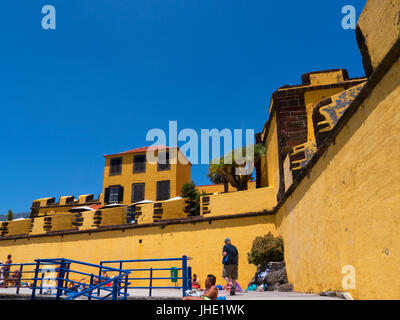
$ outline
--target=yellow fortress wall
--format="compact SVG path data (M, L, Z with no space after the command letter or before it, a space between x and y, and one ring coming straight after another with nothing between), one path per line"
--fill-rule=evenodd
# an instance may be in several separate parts
M209 216L219 216L244 213L265 211L264 210L272 211L276 202L276 190L273 188L258 188L260 189L249 190L231 193L225 193L216 195L204 196L201 199L201 214Z
M100 260L167 258L185 255L193 258L190 264L203 282L207 273L214 273L221 284L221 251L224 240L228 235L239 249L239 283L245 288L257 268L247 263L247 255L255 237L271 233L284 237L285 257L289 281L293 283L296 291L318 293L329 290L348 291L357 299L400 299L400 244L398 240L400 229L400 111L400 44L398 29L389 24L398 12L399 0L369 1L360 19L359 28L365 37L361 49L365 61L372 57L373 69L368 82L348 108L308 163L295 177L287 178L292 171L286 151L282 153L284 180L279 176L282 165L280 121L273 110L269 112L271 116L262 134L262 140L267 148L267 154L261 166L261 181L264 188L202 197L202 217L198 217L166 222L156 220L165 217L178 217L175 212L182 213L183 201L151 203L136 206L138 225L118 225L126 216L124 211L116 210L109 214L100 211L77 214L58 215L33 219L30 234L23 236L15 234L27 229L27 222L16 224L2 224L2 232L8 232L0 241L0 257L11 253L15 262L31 262L38 258L57 258L62 257L96 263ZM318 78L319 72L309 74L310 84L330 82L341 73L331 71ZM355 269L355 288L343 288L343 281L346 275L342 271L347 265ZM70 228L69 216L73 224L79 219L82 224L77 231L66 231L62 235L43 233ZM315 104L326 94L310 94L305 94L305 103ZM278 188L284 190L280 202L276 204ZM40 200L43 206L55 202L49 198ZM378 49L380 38L376 32L382 36L382 46ZM279 91L293 90L292 86ZM389 22L380 24L383 18ZM329 94L335 94L335 90L329 90ZM360 77L356 82L364 82ZM94 228L87 231L83 228Z
M367 75L377 68L379 64L400 36L400 0L369 0L366 5L359 19L357 27L357 38L361 51L363 55L364 65L366 69Z
M342 268L350 264L356 271L356 288L349 291L357 299L400 299L400 279L398 275L400 263L400 243L397 241L400 229L400 115L398 106L400 105L400 60L397 61L334 140L335 144L330 146L309 173L309 178L305 178L289 197L278 211L276 219L278 233L282 235L285 241L285 251L289 280L293 283L296 291L319 292L328 290L347 291L342 288Z
M273 215L263 215L221 220L195 222L189 222L181 224L169 224L129 228L118 230L97 232L91 231L80 233L51 236L47 235L36 237L5 240L0 241L0 257L12 254L14 263L31 262L38 258L46 258L65 257L86 262L97 263L101 260L139 259L156 258L173 258L185 255L193 259L188 263L192 268L193 272L198 274L203 284L207 274L212 273L216 275L218 284L224 284L222 277L222 249L224 240L228 235L239 250L239 282L242 287L246 287L256 271L256 267L247 263L247 255L256 236L261 236L270 231L276 235Z

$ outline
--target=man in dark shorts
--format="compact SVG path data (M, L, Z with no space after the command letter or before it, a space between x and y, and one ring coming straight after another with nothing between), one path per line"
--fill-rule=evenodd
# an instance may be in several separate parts
M223 271L223 275L222 275L230 286L230 294L235 296L235 289L236 281L238 278L238 262L239 256L237 248L231 244L230 238L226 238L222 253L223 257L223 265L224 263Z

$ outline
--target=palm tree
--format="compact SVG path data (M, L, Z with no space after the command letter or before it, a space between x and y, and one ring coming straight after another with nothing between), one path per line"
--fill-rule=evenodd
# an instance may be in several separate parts
M260 144L248 146L243 147L239 150L234 151L224 156L217 160L212 162L209 166L209 170L208 177L211 179L215 179L219 181L223 180L228 182L239 191L247 190L248 182L252 177L254 166L257 165L266 154L266 149L264 145ZM235 159L235 154L239 153L241 152L242 158L247 161L237 161L240 159ZM252 152L248 153L246 149L253 148Z
M224 184L224 191L226 194L229 190L229 186L228 185L229 183L225 176L220 173L221 172L216 171L214 172L209 172L207 175L207 176L211 181L212 183L217 184Z

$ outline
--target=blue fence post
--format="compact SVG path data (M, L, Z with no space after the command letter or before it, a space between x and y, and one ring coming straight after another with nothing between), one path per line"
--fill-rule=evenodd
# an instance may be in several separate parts
M125 301L127 297L128 283L128 273L125 277L125 284L124 293Z
M18 279L17 286L16 294L19 294L21 284L21 280L23 271L23 264L21 264L20 267Z
M42 272L40 283L41 284L40 287L39 294L42 295L43 293L43 283L44 273Z
M154 269L150 268L150 277L149 292L149 297L153 296L152 295L152 282L153 274L153 270Z
M64 270L66 265L63 258L62 260L61 258L60 268L58 277L57 282L57 289L56 300L59 300L60 297L63 293L64 286L64 282L65 270Z
M112 300L117 300L117 296L118 284L118 279L114 279L113 282Z
M192 268L190 267L188 267L188 289L191 290L192 288Z
M183 255L185 256L182 256L182 282L183 296L185 296L185 292L187 291L188 280L187 279L187 256Z
M120 271L119 272L119 276L121 276L122 272L122 267L123 263L121 260L119 266ZM119 282L118 291L118 297L120 296L121 284L121 282Z
M38 274L39 274L40 265L40 261L37 261L35 270L34 279L33 285L32 288L31 300L34 300L35 299L35 295L37 283Z
M90 287L94 286L93 285L93 278L94 276L92 272L90 279ZM92 291L90 291L88 298L88 300L92 300L91 299L93 293L93 289Z
M100 262L99 273L98 283L102 282L102 279L99 277L101 277L103 262ZM97 295L100 296L100 286L97 291Z

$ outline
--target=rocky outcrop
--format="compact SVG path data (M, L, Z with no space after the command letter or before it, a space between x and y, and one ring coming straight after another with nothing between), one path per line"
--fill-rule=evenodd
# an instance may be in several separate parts
M249 285L250 288L253 284L257 286L258 290L271 291L275 291L288 292L293 291L293 284L288 283L288 279L285 264L285 262L269 262L266 267L258 267L255 275Z

